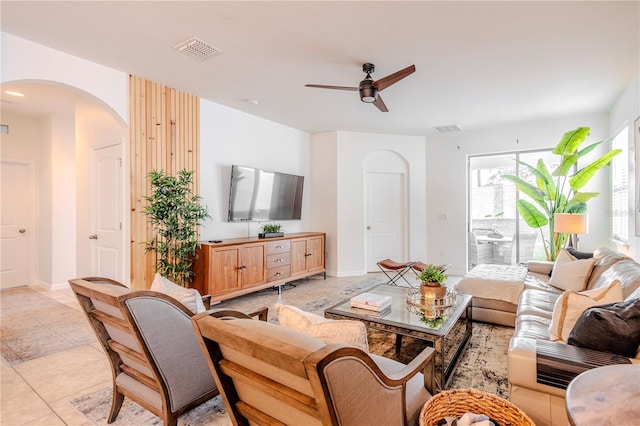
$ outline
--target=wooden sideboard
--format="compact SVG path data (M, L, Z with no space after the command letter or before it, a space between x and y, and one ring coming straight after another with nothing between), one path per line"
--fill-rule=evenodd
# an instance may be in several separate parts
M291 281L317 274L324 273L326 278L325 256L326 234L314 232L287 234L283 237L266 239L252 238L242 238L225 240L219 243L203 242L196 256L193 267L195 276L190 286L197 289L201 294L210 294L212 302L224 300L266 288L281 285Z

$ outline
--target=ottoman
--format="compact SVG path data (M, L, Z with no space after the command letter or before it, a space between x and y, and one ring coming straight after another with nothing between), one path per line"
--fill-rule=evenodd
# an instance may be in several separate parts
M472 269L453 287L457 292L473 296L472 307L474 321L480 321L514 327L517 308L519 298L524 288L524 284L528 268L524 265L509 265L479 264Z

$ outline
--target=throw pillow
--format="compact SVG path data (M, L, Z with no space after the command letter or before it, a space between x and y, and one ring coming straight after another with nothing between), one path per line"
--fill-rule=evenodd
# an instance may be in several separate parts
M636 354L640 345L640 299L631 299L626 301L588 308L579 318L568 337L567 343L573 345L633 358Z
M608 286L581 292L576 292L572 290L566 291L556 300L549 329L550 337L552 341L559 341L566 342L570 333L581 314L588 308L593 306L622 301L623 299L622 287L619 281L616 280Z
M295 330L315 337L327 343L340 343L355 346L368 353L368 344L366 327L362 322L346 320L335 320L327 319L311 313L304 311L292 306L281 304L274 304L278 317L281 326L291 328Z
M566 249L562 249L558 255L555 262L549 284L561 290L568 290L581 291L585 289L592 269L595 263L595 259L585 259L579 260L572 256Z
M571 247L567 247L566 249L571 255L577 259L589 259L594 257L594 253L592 252L584 252L578 251Z
M150 290L159 292L167 295L177 300L194 313L204 312L205 308L200 294L196 289L186 288L178 285L157 273L156 272Z

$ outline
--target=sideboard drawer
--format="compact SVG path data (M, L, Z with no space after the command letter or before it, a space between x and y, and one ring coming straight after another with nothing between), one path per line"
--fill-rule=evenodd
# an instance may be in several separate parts
M286 278L290 276L290 265L285 265L280 267L270 268L267 271L267 282L270 282L280 280Z
M286 253L290 251L290 240L279 240L277 241L267 242L267 247L266 254L269 255L273 254Z
M290 252L278 254L273 254L267 255L267 259L266 266L268 268L274 268L286 265L290 265Z

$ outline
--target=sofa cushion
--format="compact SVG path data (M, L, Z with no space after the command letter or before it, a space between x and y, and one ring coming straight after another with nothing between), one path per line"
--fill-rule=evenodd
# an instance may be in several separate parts
M562 249L558 255L555 262L549 283L553 286L562 290L570 290L581 291L585 289L595 261L594 259L583 259L579 260L572 256L566 249Z
M587 289L595 288L597 283L600 279L601 275L611 267L611 266L624 259L629 259L628 257L616 251L603 247L594 251L594 259L596 260L590 277L587 284ZM613 281L610 279L606 281L606 286Z
M366 326L361 321L339 320L333 320L324 318L314 314L304 311L292 306L281 304L275 304L275 308L277 312L279 321L281 326L293 329L319 339L326 343L340 343L355 346L368 353L368 343Z
M594 257L594 253L592 252L584 252L578 251L571 247L567 247L566 249L571 255L577 259L589 259Z
M609 286L580 292L576 292L572 290L567 291L558 298L555 304L549 329L550 340L566 342L569 335L580 315L589 307L599 305L615 302L619 302L623 300L622 291L619 281L615 281Z
M620 281L622 288L624 297L627 298L632 293L640 287L640 264L629 258L625 258L611 265L607 270L603 271L598 279L591 288L597 288L606 286L615 280Z
M150 290L159 292L167 295L177 300L194 313L204 312L206 310L200 294L196 289L182 287L176 284L157 273L156 272Z
M631 299L626 301L593 307L589 308L582 313L568 337L567 343L573 345L633 358L636 354L640 341L640 299Z

